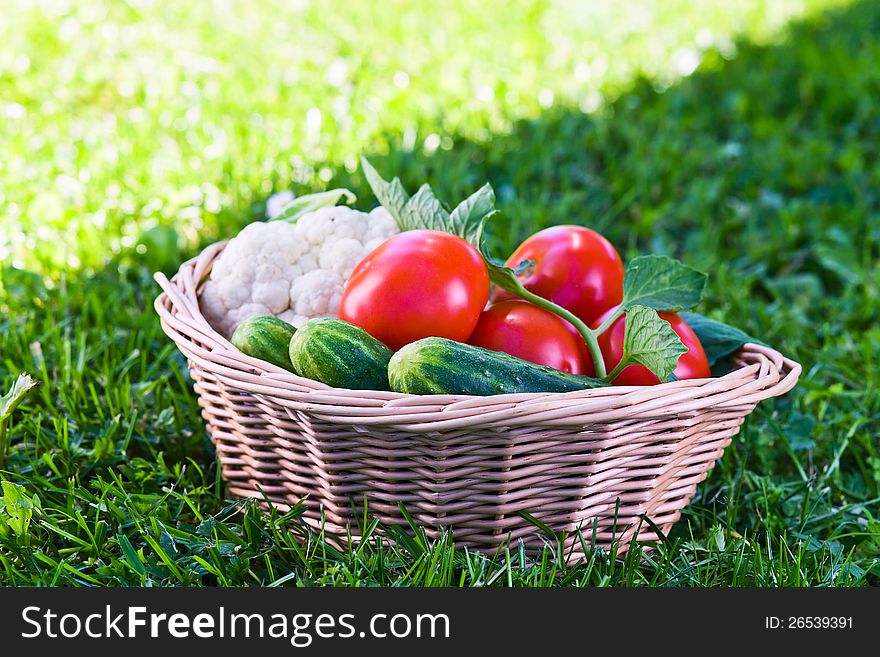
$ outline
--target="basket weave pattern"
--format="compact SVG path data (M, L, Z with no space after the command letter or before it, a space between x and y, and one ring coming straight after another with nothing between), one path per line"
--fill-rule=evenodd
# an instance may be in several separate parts
M451 527L457 544L490 553L509 540L523 540L528 547L542 544L548 538L523 512L567 536L565 548L572 554L581 554L578 527L586 541L607 547L615 541L625 550L637 531L640 542L659 538L642 516L667 533L758 401L786 393L797 381L801 366L769 348L747 343L738 356L736 369L723 377L675 382L649 387L613 387L565 393L508 394L488 397L408 395L390 392L334 389L240 353L207 323L199 310L197 291L225 243L216 243L185 264L171 281L157 273L163 292L154 302L163 328L187 358L204 420L215 444L228 494L238 497L265 497L282 510L304 499L305 519L332 535L344 535L347 528L356 536L355 508L362 508L366 496L370 512L386 524L405 524L398 505L402 502L415 520L431 533Z

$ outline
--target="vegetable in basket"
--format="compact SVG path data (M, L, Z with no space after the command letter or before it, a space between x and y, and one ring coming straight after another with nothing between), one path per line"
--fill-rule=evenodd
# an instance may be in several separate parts
M235 329L230 341L239 350L249 356L269 362L289 371L294 371L289 354L289 346L291 338L296 332L296 328L280 319L270 315L261 315L248 318Z
M563 372L581 375L594 376L594 367L583 340L574 327L556 314L521 299L512 299L494 303L481 313L477 326L468 339L469 344L508 354L536 364L552 367Z
M400 230L391 216L381 207L366 213L335 204L341 199L351 202L355 196L346 190L334 190L295 198L273 221L251 223L229 242L215 264L200 294L200 307L208 322L227 338L243 320L256 315L273 315L297 327L312 317L336 315L345 283L357 264L376 247Z
M526 239L506 261L506 266L515 270L524 269L517 276L525 289L570 311L586 323L590 322L622 301L624 269L623 262L612 244L600 234L588 228L572 225L561 225L544 229ZM514 294L499 286L492 295L495 301L514 298Z
M411 394L439 394L486 395L539 392L566 392L604 386L602 381L588 377L565 373L550 367L538 365L507 354L449 340L431 336L409 344L393 354L388 366L388 376L392 391Z
M289 345L289 354L295 373L337 388L384 390L389 390L387 371L392 352L387 346L359 327L339 319L325 318L316 318L308 321L293 335Z
M477 249L462 238L452 234L435 230L410 230L390 238L368 255L355 269L345 289L339 309L340 318L356 324L394 350L424 337L437 336L465 342L474 329L489 296L490 286L486 265Z

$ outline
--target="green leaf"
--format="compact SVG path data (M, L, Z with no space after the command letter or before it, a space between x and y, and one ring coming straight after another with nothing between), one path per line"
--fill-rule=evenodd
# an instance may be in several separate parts
M3 513L0 518L13 532L19 539L27 533L35 508L38 508L38 498L36 502L29 497L22 486L8 481L1 481L0 485L3 491L2 504Z
M200 536L212 536L216 529L216 522L214 518L207 518L199 523L199 524L196 528L196 534Z
M279 214L269 221L285 221L289 223L294 223L303 215L324 207L337 205L342 198L349 204L356 201L356 197L350 190L339 188L322 192L300 196L296 198L283 208Z
M478 248L488 261L490 256L485 252L483 241L483 232L485 221L495 213L495 194L490 184L486 184L463 201L450 214L427 184L422 185L416 193L410 198L396 177L390 183L384 180L366 158L361 157L362 168L369 184L380 203L393 217L402 231L422 229L438 230L458 235Z
M41 381L33 378L29 375L25 373L20 373L11 389L0 398L0 422L6 420L23 400L31 390L41 385Z
M450 219L454 232L482 250L483 234L485 223L496 211L495 206L495 196L494 191L490 184L486 184L463 201L451 212Z
M380 204L395 218L401 230L431 229L452 233L466 240L478 249L486 262L490 277L493 283L507 290L515 290L518 285L515 272L489 254L483 240L485 222L497 212L494 206L495 195L491 185L487 183L459 204L450 215L427 184L422 185L415 195L409 198L396 177L390 184L382 178L365 158L361 157L362 167L369 183Z
M623 362L645 366L662 382L666 382L675 369L679 359L687 350L678 336L667 321L661 319L655 310L645 306L637 305L630 308L626 313Z
M399 227L403 230L403 219L404 209L410 197L404 189L399 179L395 177L391 182L385 181L365 157L361 156L360 160L363 172L375 196L379 202L397 222Z
M760 344L765 344L739 329L721 322L709 318L697 313L683 312L679 314L696 334L702 345L711 366L738 350L746 343L750 342Z
M421 229L437 230L457 234L452 226L449 213L445 209L433 193L429 185L423 184L403 208L402 221L399 225L402 231Z
M522 510L516 513L531 524L538 528L546 534L556 540L559 541L561 537L561 533L556 532L546 524L526 511Z
M146 572L146 568L137 552L125 535L120 533L117 537L124 559L140 576L145 576Z
M636 257L626 267L624 279L624 296L622 305L624 309L639 305L655 309L675 312L693 307L700 301L707 279L707 275L666 256L649 255Z

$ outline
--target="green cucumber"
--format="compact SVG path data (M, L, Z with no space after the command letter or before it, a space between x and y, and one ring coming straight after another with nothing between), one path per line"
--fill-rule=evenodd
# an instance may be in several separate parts
M428 337L404 346L391 359L388 369L389 379L392 391L413 394L443 394L486 395L541 392L564 392L608 385L597 379L565 373L550 367L535 364L501 352L493 351L443 338Z
M289 355L289 345L291 337L296 333L296 328L280 319L267 315L251 317L243 321L235 330L231 338L231 343L239 350L247 355L269 362L289 371L294 371Z
M387 371L392 352L388 347L359 327L340 319L318 318L307 321L290 340L289 354L295 373L337 388L389 390Z

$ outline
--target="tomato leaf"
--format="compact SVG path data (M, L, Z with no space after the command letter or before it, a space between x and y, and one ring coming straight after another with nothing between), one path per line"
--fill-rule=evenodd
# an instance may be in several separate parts
M410 198L398 178L394 178L389 182L383 179L365 157L361 156L361 166L368 183L380 204L387 210L403 230L403 210Z
M303 215L324 207L337 205L341 198L347 203L352 203L356 201L356 197L351 191L342 188L305 195L296 198L284 207L277 216L268 221L285 221L289 223L294 223Z
M676 367L680 356L688 351L669 323L661 318L654 309L640 305L630 307L626 314L623 363L644 365L662 382L668 381Z
M450 220L454 233L462 237L483 251L483 234L486 221L496 213L494 189L487 183L463 201L453 210L450 216Z
M622 306L627 309L637 305L645 306L657 310L674 312L691 308L700 302L707 279L707 275L666 256L649 255L633 258L626 268L624 278L624 295Z
M487 220L496 214L494 191L490 184L486 184L460 203L450 215L433 193L429 185L425 184L410 199L397 177L390 182L384 180L363 155L360 160L367 180L380 203L395 219L401 230L431 229L452 233L466 240L478 249L486 262L492 283L510 291L515 291L518 286L515 272L490 255L484 239L484 229Z
M430 229L458 234L452 225L450 215L433 193L429 185L423 184L416 193L405 205L402 210L401 220L397 221L401 230Z
M702 345L711 366L740 349L746 343L765 344L737 328L709 318L697 313L683 312L679 314L696 334Z

